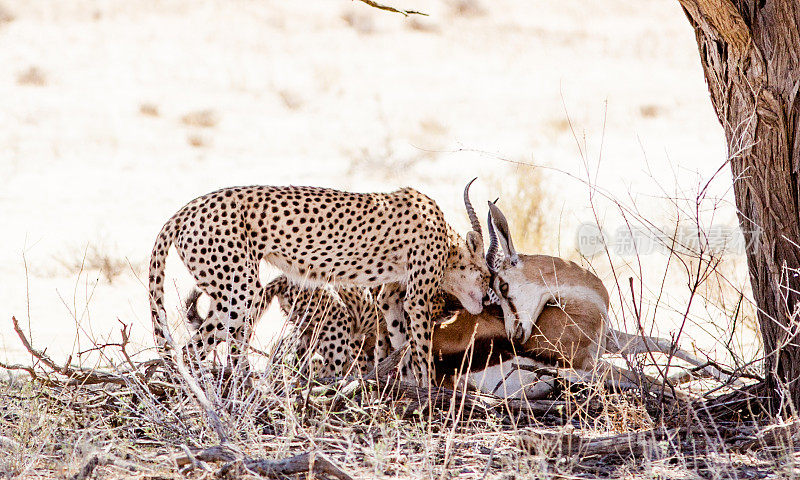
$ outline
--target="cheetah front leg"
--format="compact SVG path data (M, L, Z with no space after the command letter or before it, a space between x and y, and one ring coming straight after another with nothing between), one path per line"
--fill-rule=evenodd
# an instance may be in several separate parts
M407 340L405 311L403 306L404 290L400 284L396 283L385 284L378 296L376 302L383 316L386 335L380 335L380 331L375 332L378 336L376 343L376 361L378 362L386 358L390 350L395 350L403 347Z

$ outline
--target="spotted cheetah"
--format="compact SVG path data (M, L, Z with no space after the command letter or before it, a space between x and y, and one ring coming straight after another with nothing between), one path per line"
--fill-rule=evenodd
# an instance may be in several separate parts
M385 318L377 300L379 289L355 287L332 288L328 286L305 288L293 283L284 275L280 275L264 286L262 301L266 306L275 298L291 326L287 338L296 342L295 356L303 361L303 366L317 354L324 362L316 368L316 373L322 376L339 376L345 374L356 359L359 371L366 372L372 366L376 357L380 358L388 353L389 345L386 335ZM458 302L439 294L436 299L431 313L434 324L449 318L461 309ZM190 328L196 331L206 322L198 312L197 301L201 294L200 290L194 289L185 300L186 315ZM205 333L212 334L214 329L210 328Z
M296 342L294 353L304 367L312 358L321 357L322 363L316 367L315 373L324 377L344 375L355 359L359 359L357 367L363 371L368 368L376 343L386 329L377 333L379 312L371 290L358 287L349 287L334 289L327 285L313 288L304 288L292 282L284 275L280 275L265 285L261 300L266 306L275 298L290 325L288 338ZM204 324L212 327L204 332L211 338L215 329L198 313L197 301L201 294L200 290L194 289L185 300L186 316L191 329L198 332Z
M386 284L405 291L400 317L398 301L382 303L382 308L391 314L386 323L391 335L398 336L399 324L408 324L406 337L411 345L411 356L400 373L423 384L427 382L431 334L430 308L435 292L443 291L454 295L468 311L478 313L482 310L484 293L488 290L489 274L483 254L483 241L478 220L468 198L470 182L465 188L464 200L473 228L463 240L445 220L442 212L433 200L414 189L406 188L389 193L352 193L325 188L286 186L252 186L225 188L194 199L172 216L161 229L153 249L149 269L149 293L155 340L163 355L168 351L166 314L163 303L166 256L171 245L175 245L178 255L196 280L198 287L212 299L211 313L189 342L195 350L209 352L221 342L227 342L233 365L247 361L241 347L249 341L255 319L260 317L266 305L263 301L263 288L258 279L259 263L263 261L278 268L294 282L311 286L329 283L339 286L371 287Z

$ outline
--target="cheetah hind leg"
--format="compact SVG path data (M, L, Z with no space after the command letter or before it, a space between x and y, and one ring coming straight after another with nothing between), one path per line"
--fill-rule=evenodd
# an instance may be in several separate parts
M244 281L230 289L221 288L205 292L211 297L211 308L210 313L193 335L190 341L190 349L198 353L204 358L215 349L221 343L227 343L228 349L227 370L231 375L241 377L249 384L250 377L250 366L247 357L248 347L251 336L255 319L259 318L266 306L261 297L263 288L255 279L251 280L246 276Z
M213 341L206 341L207 332L206 329L209 325L213 326L211 319L213 312L213 305L205 318L200 313L197 306L198 299L204 293L199 289L195 288L189 293L184 301L184 307L186 319L190 329L193 333L190 340L182 347L182 354L185 362L193 368L199 367L204 360L208 359L214 350L213 345Z

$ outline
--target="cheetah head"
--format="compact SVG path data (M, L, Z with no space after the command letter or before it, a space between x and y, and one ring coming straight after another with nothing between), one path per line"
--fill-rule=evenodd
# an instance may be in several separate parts
M464 193L464 200L467 212L471 222L473 230L468 233L464 242L460 240L451 247L445 272L444 289L456 297L467 311L473 314L479 314L483 308L483 299L489 287L489 271L483 253L483 242L480 223L469 199L469 189L475 178L467 184Z
M466 240L463 244L454 246L448 259L448 264L445 271L444 288L447 292L455 296L467 311L472 314L479 314L483 308L483 298L489 287L489 272L483 256L483 245L482 240L476 232L471 231L467 235Z

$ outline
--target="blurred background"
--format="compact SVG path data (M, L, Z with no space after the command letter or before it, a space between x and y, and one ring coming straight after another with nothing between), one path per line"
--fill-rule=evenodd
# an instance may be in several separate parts
M469 228L460 195L467 181L478 175L472 198L483 218L486 200L500 197L520 251L565 256L595 270L612 293L613 320L620 328L676 337L684 348L699 347L714 358L753 357L758 348L748 296L744 247L739 243L723 134L708 97L692 31L676 0L543 1L481 0L395 1L392 5L429 13L407 18L348 0L317 2L254 1L124 0L0 0L0 220L3 232L0 259L0 356L15 361L28 358L9 325L13 314L30 330L34 343L57 358L92 347L92 342L118 341L121 324L131 325L133 341L140 350L152 348L145 271L153 241L163 222L191 198L225 186L249 184L317 185L360 191L386 191L410 185L434 198L460 232ZM172 316L178 317L178 300L192 285L174 254L170 263ZM263 346L282 322L273 307L256 332Z

